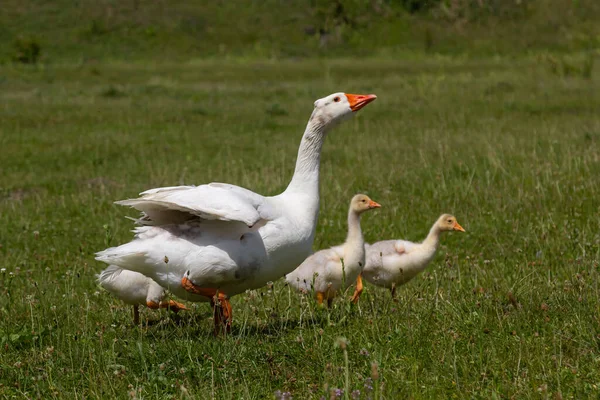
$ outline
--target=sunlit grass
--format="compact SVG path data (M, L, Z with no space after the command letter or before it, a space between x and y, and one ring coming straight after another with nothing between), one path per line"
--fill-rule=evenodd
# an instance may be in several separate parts
M600 89L596 80L558 77L536 63L499 62L420 64L386 61L355 61L281 63L101 64L90 67L3 68L0 96L0 211L2 226L0 233L0 394L7 397L268 398L278 391L300 398L319 398L345 388L361 398L532 397L597 398L600 382L598 350L600 229L598 197L600 193ZM158 321L133 328L130 309L96 287L94 275L104 267L94 260L94 252L131 239L131 211L111 204L151 187L221 181L237 184L264 194L277 194L290 180L298 144L315 99L339 90L355 93L376 93L379 99L328 136L322 157L321 206L315 249L341 243L345 238L347 204L353 193L364 192L384 206L376 214L364 216L362 226L367 241L394 238L421 240L440 213L454 213L468 233L444 236L438 257L423 274L398 291L399 302L393 303L388 292L368 285L358 306L347 304L348 293L329 310L318 309L310 297L296 293L279 281L272 286L232 298L235 328L228 338L213 338L209 306L191 304L192 311L175 317L166 312L143 311L143 321Z

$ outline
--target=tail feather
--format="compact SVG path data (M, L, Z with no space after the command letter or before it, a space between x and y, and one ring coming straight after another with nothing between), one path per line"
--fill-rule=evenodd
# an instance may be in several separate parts
M120 274L122 270L123 269L115 265L111 265L105 269L98 274L96 275L97 281L100 286L104 287L106 283L112 279Z
M96 260L109 264L118 268L122 268L139 272L135 267L140 264L143 265L146 257L145 252L128 252L124 251L118 247L112 247L97 253L96 254Z

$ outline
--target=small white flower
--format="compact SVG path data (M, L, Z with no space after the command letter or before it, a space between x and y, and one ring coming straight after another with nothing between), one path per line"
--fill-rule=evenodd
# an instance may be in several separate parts
M0 271L1 273L5 273L6 272L6 268L1 268Z

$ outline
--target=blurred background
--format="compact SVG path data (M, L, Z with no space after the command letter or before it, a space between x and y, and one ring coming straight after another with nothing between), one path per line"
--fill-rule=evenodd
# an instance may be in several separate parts
M0 17L0 60L27 63L52 62L88 62L112 60L184 60L220 57L289 58L352 56L357 57L393 57L404 58L435 54L481 56L549 52L584 52L597 50L600 45L600 2L593 0L287 0L246 1L242 0L188 1L183 2L130 0L69 1L4 0Z

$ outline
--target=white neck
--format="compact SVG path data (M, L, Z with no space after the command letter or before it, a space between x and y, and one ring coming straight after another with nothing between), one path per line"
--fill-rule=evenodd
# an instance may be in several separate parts
M423 240L423 245L434 248L436 251L439 245L441 231L438 226L437 221L432 227L428 235L424 241Z
M321 150L327 130L328 130L324 120L318 116L314 111L306 127L298 152L295 170L293 177L285 192L299 192L310 196L316 198L318 203L319 191L319 171Z

